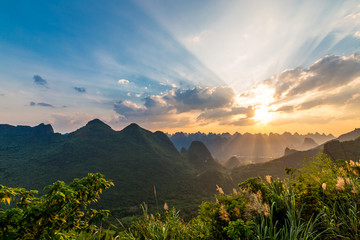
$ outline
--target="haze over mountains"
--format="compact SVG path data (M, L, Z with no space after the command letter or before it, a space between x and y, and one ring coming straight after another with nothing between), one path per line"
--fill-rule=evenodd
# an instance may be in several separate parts
M314 156L323 150L334 158L360 158L360 133L357 129L323 145L317 145L334 136L315 134L310 135L288 134L237 134L231 135L227 134L215 135L194 134L189 136L202 136L205 143L198 141L193 141L190 145L179 152L165 133L158 131L153 133L135 124L131 124L120 131L115 131L98 119L94 119L81 128L67 135L62 135L54 132L51 125L41 124L35 127L21 126L0 125L0 184L12 187L22 187L41 190L45 186L59 180L69 182L74 178L81 178L91 172L99 172L115 182L115 186L105 193L100 202L100 206L111 210L114 215L123 217L136 213L139 205L144 201L152 207L166 203L181 209L186 214L196 214L195 208L201 201L210 197L215 193L216 185L222 186L225 191L229 191L240 182L252 177L269 175L284 177L286 167L300 167L305 156ZM221 149L220 153L228 149L230 153L223 156L229 156L235 152L254 154L256 148L263 155L273 146L279 147L292 145L310 149L303 152L288 148L284 156L284 147L281 151L282 157L264 163L250 164L239 166L237 157L229 160L227 164L219 164L211 153L211 149L216 149L216 142ZM341 142L344 138L352 141ZM249 146L253 147L252 151L248 151ZM157 204L154 196L156 191ZM209 149L205 146L209 143Z
M246 133L244 134L236 133L232 135L228 133L218 134L208 133L210 134L199 133L188 134L181 132L169 135L171 140L179 151L183 148L188 149L192 141L201 141L207 146L211 153L218 161L223 162L234 156L240 159L243 163L262 162L283 156L285 148L287 147L298 150L307 150L335 138L332 134L327 134L311 133L303 135L297 133L293 134L286 132L282 134L273 133L267 134L254 134Z

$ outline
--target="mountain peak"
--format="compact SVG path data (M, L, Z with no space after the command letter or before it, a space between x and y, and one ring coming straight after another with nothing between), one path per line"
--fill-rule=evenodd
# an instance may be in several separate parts
M123 129L122 131L132 133L137 132L142 130L142 129L139 125L135 123L132 123L130 124Z
M145 129L144 129L137 124L135 123L131 123L123 129L122 128L121 133L125 134L126 136L130 136L137 139L137 141L141 141L145 139L143 139L144 134L147 135L147 134L151 134L153 133L149 131Z
M87 138L88 137L98 137L113 131L111 127L100 120L98 119L94 119L90 121L85 125L85 126L70 134L74 135Z
M104 125L109 126L102 121L100 119L96 118L97 119L94 119L90 121L86 124L86 126L99 125Z
M138 124L134 123L129 124L127 127L134 128L141 128Z
M193 141L190 146L188 152L192 159L197 161L198 162L202 162L206 163L209 161L214 161L212 156L207 147L200 141Z

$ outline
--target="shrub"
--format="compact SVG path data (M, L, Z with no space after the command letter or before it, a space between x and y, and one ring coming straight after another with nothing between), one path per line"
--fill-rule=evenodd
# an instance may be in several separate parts
M36 191L30 191L20 188L9 188L4 186L0 186L0 200L11 206L5 210L1 209L0 216L0 233L1 239L76 239L76 232L93 230L97 227L94 224L110 214L108 210L96 210L92 209L86 210L88 205L97 201L103 191L114 184L110 181L105 180L101 174L91 174L81 179L76 179L68 185L61 181L58 181L51 185L45 188L47 193L40 197L35 197Z

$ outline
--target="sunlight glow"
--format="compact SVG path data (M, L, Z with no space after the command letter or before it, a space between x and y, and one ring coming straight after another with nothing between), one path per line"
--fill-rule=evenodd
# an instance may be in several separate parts
M263 106L259 106L255 107L255 114L253 118L254 120L260 124L266 125L268 123L273 119L273 115L272 112L270 112L268 107L261 105Z

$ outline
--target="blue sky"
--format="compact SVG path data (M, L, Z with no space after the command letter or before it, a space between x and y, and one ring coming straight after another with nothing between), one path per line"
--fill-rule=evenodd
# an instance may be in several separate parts
M116 129L120 129L133 121L152 130L158 129L170 132L181 130L188 131L244 132L319 131L337 133L353 129L359 121L358 94L350 90L358 88L360 40L360 3L356 1L164 1L157 0L140 1L12 1L4 0L0 4L0 123L36 125L42 122L51 123L58 132L73 131L93 118L100 118ZM334 111L340 114L334 118ZM343 103L339 110L340 99Z

